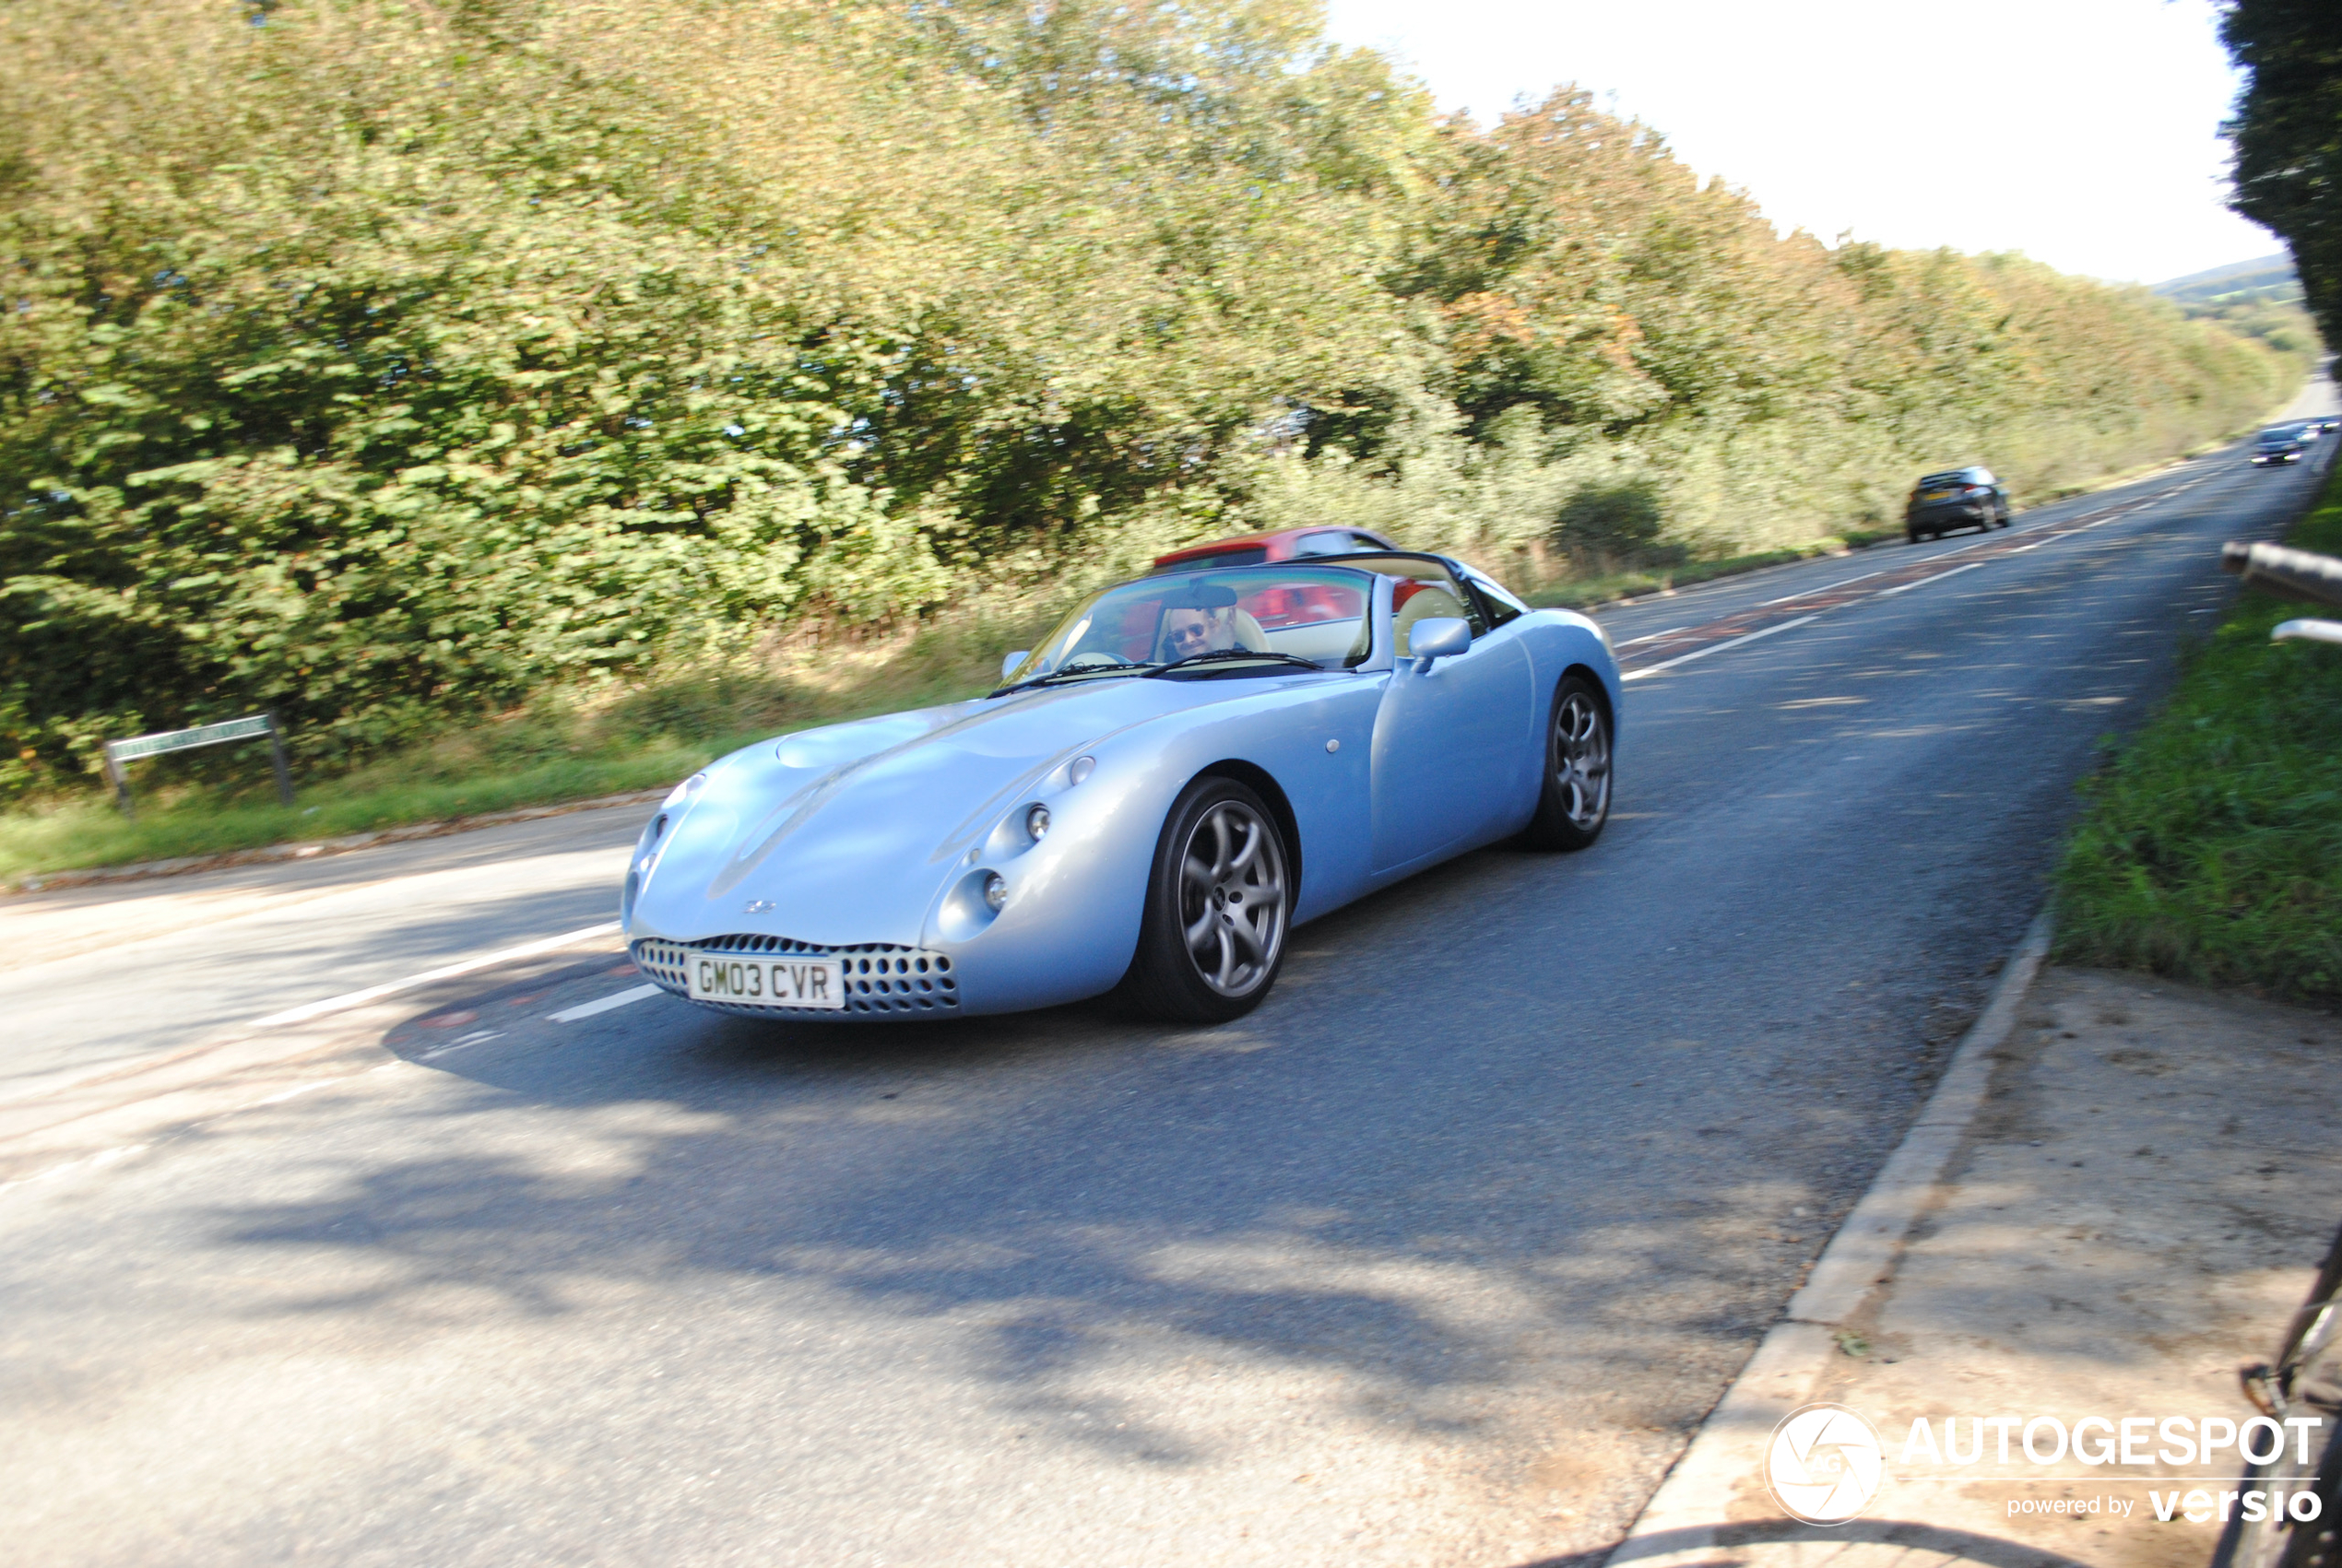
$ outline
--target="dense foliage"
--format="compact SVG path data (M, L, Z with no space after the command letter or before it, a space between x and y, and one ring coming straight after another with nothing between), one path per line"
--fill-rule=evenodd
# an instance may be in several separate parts
M2173 699L2089 786L2089 808L2070 843L2060 874L2060 952L2072 961L2144 969L2199 983L2254 985L2270 994L2331 1004L2342 1001L2342 648L2307 643L2271 643L2268 632L2280 620L2320 611L2251 594L2189 666ZM2342 467L2331 473L2323 505L2298 527L2289 542L2305 548L2342 553Z
M2287 241L2312 313L2328 343L2342 344L2342 9L2328 0L2230 0L2223 20L2222 36L2247 78L2229 130L2235 149L2235 208Z
M1046 593L1210 532L1343 516L1532 576L1559 560L1768 548L1892 517L1917 469L1984 460L2036 495L2184 448L2257 419L2299 379L2301 357L2016 257L1899 253L1776 234L1744 194L1696 181L1655 136L1567 90L1489 129L1443 119L1378 55L1327 47L1306 0L1159 5L700 0L56 0L0 14L0 794L82 773L101 737L275 706L311 760L353 757L537 689L800 628L914 617L984 584Z

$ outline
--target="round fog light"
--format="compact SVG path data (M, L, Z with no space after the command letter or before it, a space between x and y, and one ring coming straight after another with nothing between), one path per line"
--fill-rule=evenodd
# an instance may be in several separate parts
M1049 829L1051 818L1049 811L1046 805L1036 803L1030 808L1025 815L1024 824L1029 836L1036 843L1045 838Z
M1008 888L1004 879L998 872L988 874L984 885L984 898L988 907L997 914L1003 908L1008 897Z

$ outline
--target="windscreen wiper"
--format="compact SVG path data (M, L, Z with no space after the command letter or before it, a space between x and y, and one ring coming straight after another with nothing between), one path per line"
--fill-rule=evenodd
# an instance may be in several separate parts
M1149 669L1149 666L1141 661L1118 660L1059 669L1010 685L1000 687L988 694L988 698L1094 675Z
M1248 660L1282 663L1315 671L1321 671L1323 666L1311 660L1280 652L1237 648L1211 651L1187 656L1148 670L1146 678L1153 678L1168 675L1179 670L1208 663Z

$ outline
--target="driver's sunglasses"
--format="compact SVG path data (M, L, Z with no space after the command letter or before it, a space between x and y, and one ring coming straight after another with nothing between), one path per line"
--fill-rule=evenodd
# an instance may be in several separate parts
M1174 629L1168 633L1169 641L1176 646L1185 646L1190 643L1201 643L1208 638L1208 628L1201 626L1188 626Z

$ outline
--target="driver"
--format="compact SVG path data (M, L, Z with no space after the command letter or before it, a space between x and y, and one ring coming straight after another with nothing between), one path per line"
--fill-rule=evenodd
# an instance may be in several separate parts
M1231 611L1181 607L1169 610L1165 618L1164 639L1166 657L1174 661L1205 653L1233 649L1238 645Z

